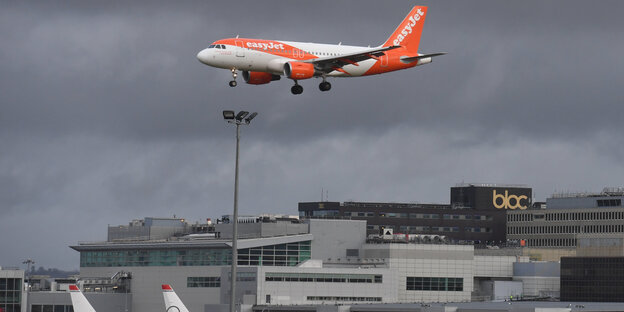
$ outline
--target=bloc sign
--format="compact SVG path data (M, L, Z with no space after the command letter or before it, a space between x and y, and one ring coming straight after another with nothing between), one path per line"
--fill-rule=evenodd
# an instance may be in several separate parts
M510 209L512 210L519 209L523 210L528 208L526 204L529 198L525 195L509 195L508 189L503 193L497 194L496 190L492 190L493 194L492 201L494 207L498 209ZM524 199L524 205L522 202Z

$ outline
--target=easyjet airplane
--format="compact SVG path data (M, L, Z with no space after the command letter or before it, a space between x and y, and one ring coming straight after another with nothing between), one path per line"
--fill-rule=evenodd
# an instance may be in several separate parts
M258 85L281 79L282 75L295 81L290 91L294 94L302 94L303 88L297 81L319 76L323 81L318 85L321 91L331 90L331 84L327 81L327 77L353 77L379 74L414 67L432 62L432 57L446 53L421 54L417 52L427 12L427 6L415 6L392 34L382 45L373 48L369 47L308 43L259 39L229 38L216 41L198 53L197 58L206 65L231 70L234 79L228 83L232 87L236 86L237 71L241 69L245 83Z

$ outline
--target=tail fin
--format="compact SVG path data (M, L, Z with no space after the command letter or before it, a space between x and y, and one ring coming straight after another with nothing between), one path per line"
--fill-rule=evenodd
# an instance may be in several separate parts
M426 16L427 10L427 6L415 6L383 45L384 46L400 46L405 47L410 52L417 53L422 31Z
M69 285L70 295L73 307L74 312L96 312L95 310L88 301L84 295L79 289L76 285L72 284L73 285Z
M177 295L171 286L167 284L163 284L162 287L164 299L166 310L166 312L190 312L185 306L181 300Z

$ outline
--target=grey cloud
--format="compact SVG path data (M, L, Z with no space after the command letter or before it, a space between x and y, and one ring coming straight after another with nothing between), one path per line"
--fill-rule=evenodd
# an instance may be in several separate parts
M329 191L330 200L448 202L448 187L458 182L527 183L541 201L556 190L599 190L606 185L621 185L623 146L621 117L624 113L622 85L624 44L619 38L624 25L621 1L602 1L589 7L582 1L439 1L431 2L420 48L424 52L450 52L421 68L374 77L334 80L331 92L319 93L316 79L301 82L306 91L300 96L291 96L287 79L262 86L243 85L229 89L230 72L204 66L194 58L197 52L216 39L235 36L360 45L379 45L392 31L414 3L407 1L387 3L360 1L283 2L107 1L43 1L0 4L0 210L0 245L12 247L0 256L0 265L18 265L23 257L36 257L40 264L74 269L78 264L77 255L65 247L78 241L104 239L106 226L146 216L182 216L194 221L229 213L233 202L234 128L224 123L220 112L225 109L259 111L252 125L242 128L241 213L296 213L296 202L319 200L321 187ZM17 243L8 239L18 232L22 234ZM30 225L27 232L19 224Z

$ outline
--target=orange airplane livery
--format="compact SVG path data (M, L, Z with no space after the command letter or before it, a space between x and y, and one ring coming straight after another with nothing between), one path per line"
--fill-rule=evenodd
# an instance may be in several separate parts
M231 70L233 79L228 85L235 88L238 71L242 71L244 81L249 84L257 85L266 84L284 76L295 81L290 91L294 94L302 94L303 88L297 81L319 76L323 81L318 85L321 91L331 90L331 84L327 81L327 77L353 77L380 74L405 69L433 62L431 58L447 53L419 54L418 49L424 22L427 14L427 6L415 6L397 28L383 44L375 48L355 46L309 43L260 39L232 38L217 40L196 55L199 61L207 65Z

